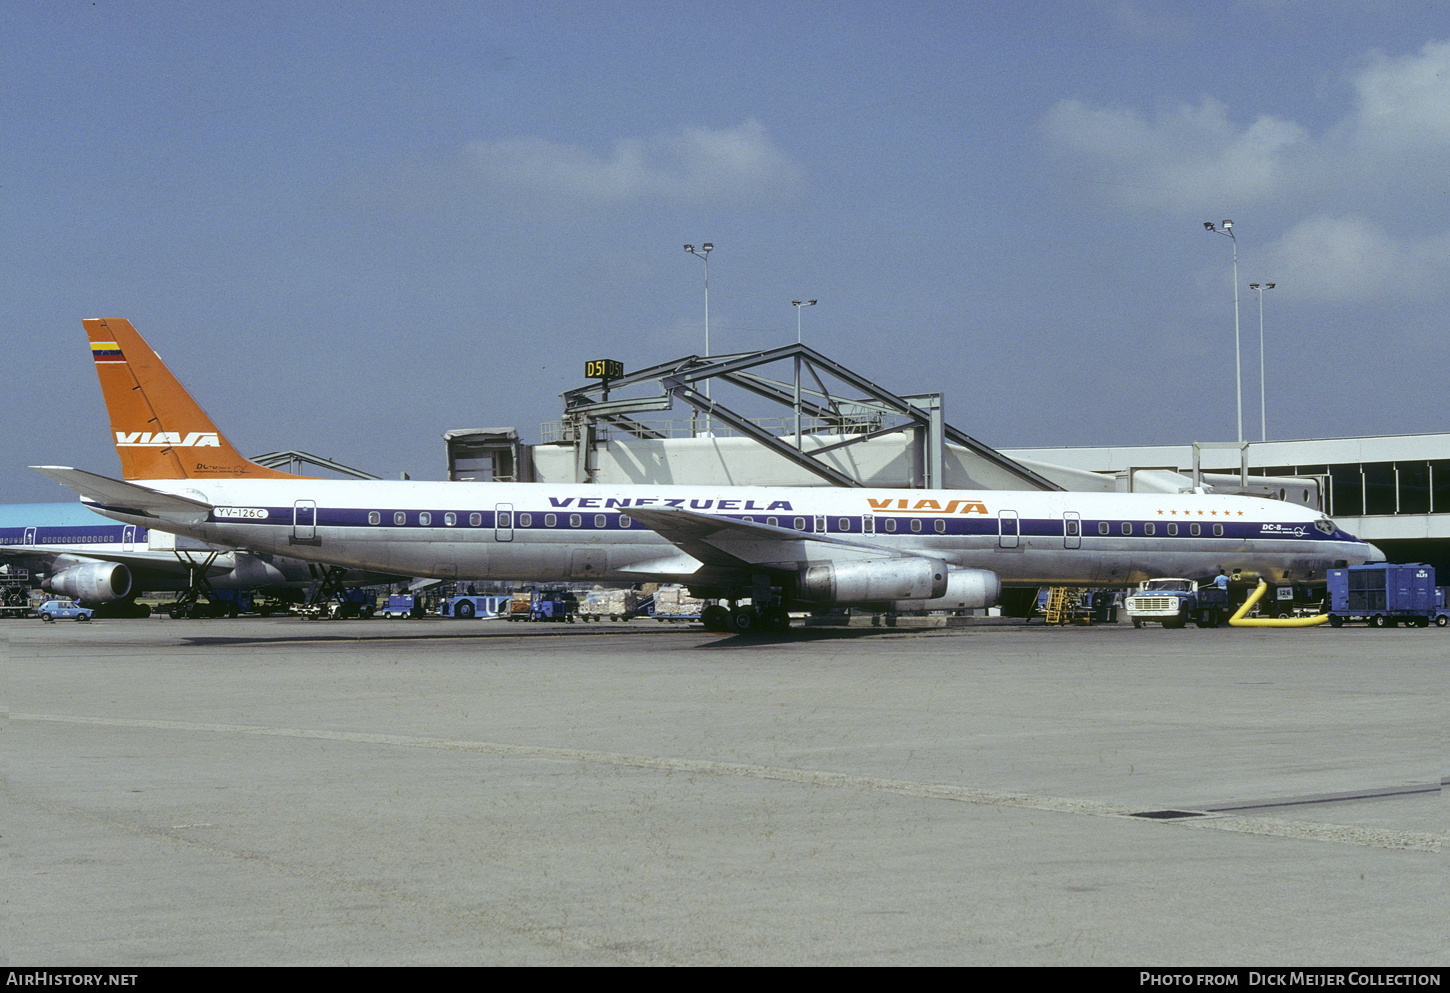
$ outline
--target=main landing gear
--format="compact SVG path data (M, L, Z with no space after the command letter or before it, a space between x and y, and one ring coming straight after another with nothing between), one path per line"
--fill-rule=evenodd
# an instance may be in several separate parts
M732 600L729 607L717 604L706 608L702 613L702 622L707 631L735 633L745 635L761 633L783 633L790 628L789 612L781 605L770 605L758 609L752 605L741 606Z

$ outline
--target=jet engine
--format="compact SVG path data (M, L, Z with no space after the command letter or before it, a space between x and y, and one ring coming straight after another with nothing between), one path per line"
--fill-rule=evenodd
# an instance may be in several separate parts
M990 606L997 602L1001 589L999 577L991 571L975 569L953 569L949 572L945 594L932 599L903 599L895 602L894 609L899 612L975 609Z
M819 604L869 604L890 602L902 599L934 599L948 592L948 567L942 560L920 557L855 562L830 563L806 567L801 574L800 599Z
M129 569L123 563L95 562L70 566L46 578L41 584L43 589L89 604L105 603L125 598L131 593L132 579Z

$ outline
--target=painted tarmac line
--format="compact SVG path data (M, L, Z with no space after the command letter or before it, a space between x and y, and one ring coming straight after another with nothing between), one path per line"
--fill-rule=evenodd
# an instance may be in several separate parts
M178 721L94 717L71 715L10 713L9 721L47 723L303 739L464 752L718 776L732 776L858 791L884 792L920 798L1141 821L1142 808L1099 801L991 791L956 785L735 762L637 755L589 750L363 732ZM1183 827L1280 838L1326 842L1395 850L1440 852L1450 843L1450 835L1189 810L1186 816L1159 821Z

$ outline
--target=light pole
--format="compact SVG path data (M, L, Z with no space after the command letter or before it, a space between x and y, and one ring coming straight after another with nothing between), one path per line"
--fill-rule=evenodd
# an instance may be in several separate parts
M794 360L794 385L795 429L798 450L803 451L803 443L801 417L801 356L797 353ZM814 306L819 301L812 299L808 301L796 300L792 301L792 305L797 309L797 343L801 345L801 311L803 307Z
M1233 278L1235 329L1236 404L1237 408L1237 441L1243 443L1242 393L1241 384L1241 362L1239 308L1239 299L1237 279L1237 262L1236 239L1232 231L1233 221L1225 218L1220 231L1211 221L1203 222L1205 230L1212 233L1218 233L1229 237L1233 243Z
M709 300L708 277L708 255L713 248L713 243L703 243L698 251L694 245L687 244L682 247L686 252L702 260L705 264L705 278L704 282L705 300L705 357L710 358L709 329ZM708 379L706 383L708 392Z
M1266 283L1250 283L1250 288L1258 292L1259 300L1261 395L1261 441L1267 441L1266 419L1265 360L1263 310L1263 291L1274 289L1277 283L1270 282Z
M708 256L713 248L713 243L702 243L698 252L694 245L688 244L682 246L686 252L702 260L705 266L704 292L705 300L705 328L704 332L705 354L706 359L710 358L709 324ZM710 378L705 378L705 393L708 401L710 397ZM706 422L706 432L710 431L710 419L707 413Z
M792 301L792 305L797 309L797 343L801 344L801 308L816 305L818 301L814 299L808 301L796 300Z

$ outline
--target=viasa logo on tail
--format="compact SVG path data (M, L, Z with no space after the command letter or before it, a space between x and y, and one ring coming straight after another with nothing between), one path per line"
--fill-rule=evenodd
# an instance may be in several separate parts
M221 447L217 432L190 432L184 436L178 432L119 432L115 433L117 447L178 447L182 448Z
M914 501L906 499L882 499L868 498L868 502L874 512L907 511L918 514L975 514L988 515L988 510L983 502L969 500L951 500L943 507L940 502L934 499L922 499Z

